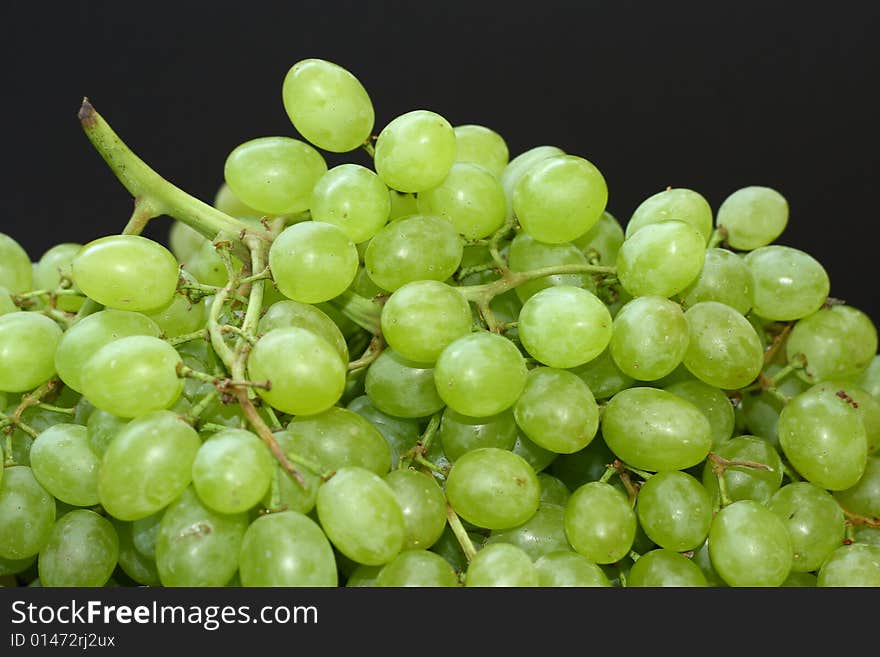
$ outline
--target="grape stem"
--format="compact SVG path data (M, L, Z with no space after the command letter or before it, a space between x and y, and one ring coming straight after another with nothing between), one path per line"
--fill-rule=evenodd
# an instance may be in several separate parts
M68 408L55 406L47 403L40 402L36 406L41 409L56 413L69 415L72 416L76 414L76 408L72 407Z
M427 426L413 448L402 454L398 465L398 469L404 469L409 468L413 460L432 471L445 475L448 473L443 469L425 458L439 427L442 415L442 411L433 414Z
M764 363L766 364L772 361L780 349L785 343L793 327L794 322L789 322L784 327L781 332L775 335L771 344L764 354Z
M368 299L351 291L347 290L329 302L358 325L374 335L381 335L380 315L385 298L380 296L373 299Z
M271 382L267 381L263 382L257 382L245 380L238 380L230 378L219 377L199 371L179 363L176 369L179 377L193 378L213 385L222 393L227 393L236 388L258 388L267 390L271 390Z
M166 338L166 342L173 347L189 342L199 340L203 340L208 338L208 333L207 329L200 329L200 330L170 338Z
M385 344L383 338L379 335L375 335L372 339L361 357L348 363L348 371L352 373L367 367L379 357L385 348Z
M745 467L749 468L769 471L773 472L773 468L765 464L748 460L729 460L714 453L710 452L707 457L711 465L712 472L717 478L719 489L720 502L722 507L730 505L733 501L728 492L726 479L724 477L726 470L731 467Z
M446 511L448 523L464 554L468 562L472 561L476 554L476 550L458 516L450 504L447 501Z
M880 518L863 516L853 512L844 507L838 502L839 505L843 511L848 524L852 526L862 525L877 529L880 529Z

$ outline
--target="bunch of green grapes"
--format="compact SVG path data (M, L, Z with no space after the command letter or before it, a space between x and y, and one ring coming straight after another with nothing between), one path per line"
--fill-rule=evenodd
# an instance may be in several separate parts
M606 179L591 160L546 144L511 158L502 135L483 125L455 125L431 110L415 108L376 131L371 96L348 69L312 58L293 65L282 83L282 104L293 125L292 135L257 136L230 150L214 204L204 204L164 180L128 149L94 108L85 103L79 117L88 137L138 202L121 234L52 247L35 262L11 236L0 235L0 582L24 586L880 586L880 365L876 327L865 313L830 297L830 279L818 260L797 248L773 244L789 223L788 201L774 189L754 185L734 191L716 210L694 189L670 188L647 197L624 225L608 212ZM145 222L161 214L173 217L167 247L140 235ZM347 153L362 148L372 157L372 168L351 162L328 168L323 152Z

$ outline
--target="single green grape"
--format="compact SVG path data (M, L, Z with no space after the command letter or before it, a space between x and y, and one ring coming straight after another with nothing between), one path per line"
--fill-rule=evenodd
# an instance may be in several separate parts
M581 554L571 551L557 551L545 554L534 562L534 566L538 573L540 587L611 587L610 583L602 568Z
M546 365L558 368L572 368L588 362L603 352L612 339L612 318L607 308L597 296L585 289L568 285L561 285L543 289L526 300L521 309L517 328L523 345L530 355Z
M236 196L224 181L218 188L213 201L213 207L230 216L242 219L261 219L264 214L247 205ZM198 235L202 235L190 227L190 230ZM172 250L177 256L177 253L173 247L173 239L172 241ZM182 222L175 222L175 226L182 224ZM205 241L204 236L201 241Z
M430 548L442 535L446 522L446 501L443 491L433 477L419 471L408 469L398 469L390 472L384 476L384 480L392 489L403 514L405 529L404 550Z
M759 337L751 323L732 307L712 300L695 304L685 312L691 338L683 359L684 366L698 379L712 386L723 389L735 389L744 387L753 381L762 370L764 362L764 350Z
M80 509L69 512L57 520L47 542L41 550L38 560L39 575L42 587L100 587L105 585L110 578L117 564L119 555L119 539L113 526L108 519L90 510Z
M573 492L565 508L564 519L564 527L567 538L573 549L597 564L607 564L616 562L626 556L632 546L636 534L637 522L636 515L625 495L609 484L597 481L584 484Z
M130 523L131 529L131 538L134 546L138 553L155 562L155 550L158 533L160 526L161 520L164 514L164 509L154 514L134 521Z
M708 244L713 232L713 219L711 207L706 199L696 191L685 188L669 188L653 195L644 200L635 210L627 223L625 237L629 237L645 226L672 220L681 221L691 225L700 232L704 239L704 243Z
M410 418L426 417L442 409L445 403L438 393L435 383L435 371L433 367L407 360L391 349L387 349L370 365L365 377L365 390L370 399L379 410L395 417Z
M580 366L570 369L570 371L578 376L586 383L597 399L606 399L634 384L634 379L626 374L618 367L611 354L610 349L606 348L599 356Z
M335 347L343 361L347 364L349 359L349 352L345 337L340 329L330 316L314 305L299 302L287 299L275 302L268 306L258 322L258 334L264 334L276 328L296 327L308 330L322 338Z
M288 137L272 136L253 139L238 146L228 155L224 167L224 178L227 185L242 202L260 212L270 215L280 215L300 212L309 208L312 190L317 182L327 170L326 162L317 150L304 142Z
M477 553L468 566L465 576L465 587L535 587L539 585L539 579L538 572L529 556L521 549L513 545L505 543L500 543L483 548Z
M104 454L99 472L98 491L101 503L109 514L121 520L137 520L152 515L169 504L189 485L192 477L192 465L201 443L197 431L171 411L160 410L145 414L133 420L116 435Z
M457 270L463 255L463 240L451 223L439 217L420 215L414 215L390 223L377 233L368 244L363 258L368 276L383 289L393 292L407 283L420 280L430 280L445 281Z
M509 450L513 448L517 435L517 425L511 408L496 415L478 418L466 416L448 407L443 411L437 436L442 444L443 450L448 459L453 462L469 451L483 447L492 447Z
M202 245L209 241L202 234L185 223L177 220L174 220L169 228L167 241L169 249L175 257L179 263L189 270L193 258ZM224 183L220 188L228 190L228 186ZM231 195L231 191L227 192ZM220 194L218 191L218 198Z
M704 263L698 278L679 294L683 308L686 309L702 301L714 301L726 304L744 315L752 308L753 288L752 274L743 258L728 250L720 248L708 248L706 252Z
M381 587L454 587L459 586L458 577L450 564L441 555L421 549L408 549L403 551L389 563L384 566L376 578L375 585Z
M453 127L456 140L456 162L474 163L482 166L499 179L507 166L509 157L509 149L503 137L492 129L481 125L467 124Z
M862 420L866 436L869 456L875 453L880 444L880 402L870 394L861 388L847 381L835 380L827 380L813 386L817 390L830 391L839 396L843 393ZM803 386L795 391L797 395L808 387L795 377L791 377Z
M564 521L565 507L561 505L541 503L535 513L523 524L508 529L492 531L486 541L486 545L505 543L514 545L525 551L533 561L547 554L571 549L565 533Z
M519 180L534 166L545 159L559 155L565 155L564 151L554 146L545 145L531 148L513 158L504 169L501 174L500 179L507 198L507 206L508 218L514 217L513 200L514 190Z
M745 255L745 261L753 276L753 311L767 320L782 321L797 320L818 311L827 298L830 290L830 280L823 266L814 258L801 250L781 245L771 245L758 248Z
M707 384L695 379L691 379L667 385L664 389L690 402L702 411L709 421L711 430L713 447L732 437L735 425L735 411L730 399L721 389Z
M30 457L33 474L43 487L55 497L73 506L93 506L99 503L97 484L100 459L90 445L87 427L80 425L63 423L54 425L39 434L32 445Z
M258 394L273 407L285 413L311 415L327 410L339 400L345 387L347 367L342 361L336 348L325 339L305 329L292 326L270 330L258 340L251 350L248 359L248 375L252 381L271 381L271 389L257 388Z
M654 296L642 296L635 298L623 305L614 318L609 350L616 365L626 375L636 380L651 381L659 379L671 373L681 362L687 350L690 339L688 324L681 306L664 297Z
M109 308L133 311L154 311L168 305L172 300L178 281L178 261L168 249L153 240L137 235L110 235L91 241L82 247L72 262L72 278L77 287L91 299Z
M484 417L497 414L513 405L524 389L527 371L524 359L514 344L500 335L486 332L479 332L462 337L448 345L441 354L434 369L434 378L438 395L448 406L465 415L476 417Z
M601 432L585 448L572 454L559 455L548 468L548 473L560 479L572 492L584 484L593 481L598 481L606 471L607 467L616 457L607 446Z
M793 546L785 523L772 511L755 500L742 500L722 508L713 520L708 539L711 563L722 579L730 586L749 587L778 587L787 579L793 563Z
M858 385L870 394L876 399L880 400L880 355L875 355L867 367L860 375L857 380Z
M511 242L508 254L508 263L511 271L516 272L530 271L558 265L585 265L589 262L583 252L573 244L568 243L558 244L543 244L525 232L519 232ZM570 274L554 274L533 279L518 285L515 289L515 293L519 299L523 303L539 291L554 286L572 286L587 289L591 291L595 290L595 283L588 273L572 273Z
M447 476L446 485L446 496L453 509L464 519L474 525L489 529L507 529L524 523L537 511L540 499L540 488L535 471L523 458L509 451L496 448L480 448L465 453L455 461Z
M648 537L660 547L677 552L683 552L695 549L702 545L708 535L712 519L712 506L710 497L703 485L691 475L677 470L669 470L655 474L646 480L639 489L636 507L640 526Z
M85 362L81 375L83 386L83 393L94 406L120 417L133 418L152 411L170 408L182 394L183 382L178 376L177 368L183 364L180 356L170 344L156 337L141 335L135 335L118 339L101 347Z
M707 587L708 583L705 576L697 564L684 556L674 551L662 548L649 551L644 554L634 563L627 576L627 586L632 587Z
M729 498L733 501L751 499L766 505L772 496L779 490L783 477L783 466L780 456L773 446L760 438L745 435L732 438L714 446L713 451L715 455L732 462L749 462L763 465L767 469L737 465L726 466L722 475ZM702 478L703 484L715 501L720 499L718 477L713 470L712 464L708 461L703 468Z
M47 316L34 312L14 312L0 315L0 391L11 392L22 392L29 391L48 380L56 373L55 357L58 346L62 338L62 329Z
M11 313L18 312L21 310L15 303L12 298L10 291L0 285L0 316Z
M456 158L456 140L453 128L443 116L429 110L415 110L396 117L381 131L376 142L374 160L377 173L388 187L403 192L421 192L439 185L449 172Z
M343 230L354 243L362 243L372 238L388 222L391 210L391 200L388 189L374 172L360 165L348 163L330 169L318 181L313 189L310 205L312 220L332 224Z
M618 277L625 290L634 297L651 295L670 297L683 291L697 279L703 267L706 249L703 235L691 225L679 220L671 220L647 225L625 240L617 255L616 264Z
M214 243L206 240L199 245L186 262L186 270L202 284L223 287L228 283L229 274L225 263ZM234 255L229 255L233 271L236 275L240 275L243 265L242 261Z
M359 80L345 68L323 59L310 58L296 62L286 73L282 87L282 99L284 107L293 125L308 141L325 150L338 153L354 150L367 141L373 128L375 116L371 99Z
M415 446L421 435L421 428L418 420L409 418L399 418L379 410L367 394L353 399L347 404L347 408L368 420L382 435L389 446L391 451L391 462L393 467L399 463L402 455Z
M14 294L24 293L33 289L33 267L30 257L21 245L7 234L0 232L0 286Z
M384 566L372 566L359 564L347 578L345 587L373 587L377 586L376 581Z
M680 470L696 465L705 459L712 445L711 427L705 415L689 401L663 390L644 387L633 387L617 393L606 405L601 423L601 429L607 446L624 462L634 467L654 472L665 470Z
M834 498L849 512L868 518L880 518L880 457L871 455L868 459L863 473L859 480L852 487L834 492Z
M854 543L839 547L829 555L819 570L817 584L820 587L880 587L880 548L862 543Z
M486 237L497 231L504 223L506 212L506 200L502 186L495 174L478 164L463 162L455 162L452 166L447 176L438 186L423 191L418 194L418 209L421 214L442 217L451 223L459 233L468 239L477 239Z
M524 390L514 405L514 413L517 425L536 444L553 452L570 454L586 447L595 436L599 426L599 410L591 391L580 378L568 371L543 367L537 367L528 373Z
M317 515L325 534L337 549L351 559L361 564L378 565L390 562L402 550L406 534L406 526L404 516L393 490L383 479L374 473L359 467L347 467L341 469L319 489L317 501Z
M727 243L734 249L748 251L771 244L782 234L788 222L789 208L786 199L774 189L763 186L748 186L735 191L724 200L718 210L717 219L717 226L724 230Z
M381 314L381 324L382 334L389 346L402 356L410 360L423 363L434 363L444 348L457 339L471 332L471 310L463 295L455 288L439 281L423 280L408 283L397 289L384 304Z
M146 556L137 550L134 544L133 531L134 523L121 521L111 518L111 523L117 535L119 544L118 567L130 578L136 583L145 586L160 586L161 582L154 559Z
M33 271L34 286L40 290L56 290L61 285L62 277L68 281L72 281L72 262L83 246L77 243L61 243L53 246L42 254ZM59 309L70 312L76 312L81 306L84 300L83 296L77 295L59 295L56 299L56 304Z
M414 215L418 214L418 208L416 194L404 193L393 189L389 189L389 196L391 207L389 221L393 222Z
M44 546L49 539L56 516L56 506L52 495L39 484L30 467L19 465L4 468L4 474L0 483L0 559L20 560L36 555Z
M845 535L845 517L843 511L830 493L808 482L793 482L777 490L767 503L767 507L783 520L789 533L793 548L792 572L809 572L818 570L830 553L843 543Z
M172 338L196 332L205 326L207 318L207 298L203 298L194 303L183 294L177 292L169 305L155 312L146 313L160 328L164 337ZM180 276L190 284L195 283L196 279L188 272L181 270Z
M511 451L525 460L537 474L542 471L555 461L559 454L546 449L538 445L532 441L520 431L517 434L516 440Z
M597 167L586 159L573 155L559 155L541 160L528 169L517 182L513 190L513 209L525 232L540 241L551 244L566 243L581 236L594 226L605 209L608 193L606 181Z
M538 478L541 491L540 503L556 504L564 507L570 496L570 492L566 484L560 479L546 472L538 472Z
M303 514L292 510L260 516L249 525L242 541L239 559L239 572L243 586L254 587L334 587L338 585L338 573L333 548L319 525Z

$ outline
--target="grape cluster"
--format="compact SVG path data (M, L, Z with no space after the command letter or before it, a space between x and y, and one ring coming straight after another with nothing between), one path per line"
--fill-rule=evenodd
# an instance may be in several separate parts
M876 327L865 313L831 297L829 277L820 262L800 249L774 244L789 222L789 204L775 189L754 185L734 191L715 211L694 189L668 188L645 199L624 226L607 211L607 182L593 162L553 146L538 146L511 159L504 138L484 125L455 125L428 109L404 113L373 136L375 115L369 94L349 70L311 58L294 64L283 81L282 103L300 137L260 136L232 149L214 205L203 203L160 177L134 154L86 100L79 114L85 133L135 199L134 212L121 234L52 247L35 264L14 238L0 233L0 571L5 584L39 586L879 586L880 573L880 362ZM168 248L140 235L150 218L172 216ZM350 162L329 169L323 152L347 153L361 148L372 158L373 168Z

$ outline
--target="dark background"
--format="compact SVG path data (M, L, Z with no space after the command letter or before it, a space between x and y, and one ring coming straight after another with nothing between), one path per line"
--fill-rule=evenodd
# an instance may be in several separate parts
M880 4L871 2L837 2L814 8L807 2L443 2L112 2L4 2L0 8L0 124L2 131L0 230L17 238L34 258L61 240L83 242L123 228L131 208L130 199L82 135L75 116L85 94L131 146L164 176L208 202L222 181L223 162L230 149L249 138L277 134L297 136L280 103L281 82L288 68L301 58L322 57L348 68L364 83L376 107L376 133L395 115L420 107L440 112L453 124L482 123L505 136L512 156L537 144L552 144L591 160L603 171L610 188L609 210L624 222L641 200L669 185L696 188L716 209L727 194L750 183L772 186L788 197L792 217L780 242L806 250L824 264L832 279L832 293L880 320L880 298L875 289L876 255L871 235L877 220L877 175L880 146L878 83ZM168 219L152 223L146 234L164 241ZM364 163L363 153L327 157L331 166L348 158Z

